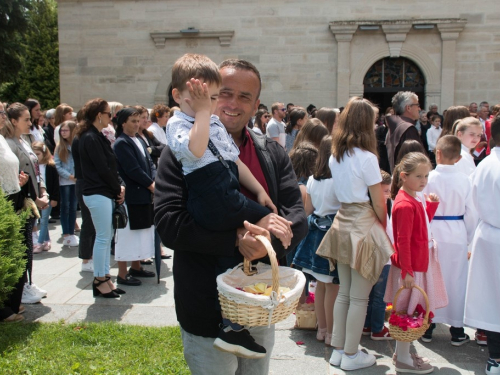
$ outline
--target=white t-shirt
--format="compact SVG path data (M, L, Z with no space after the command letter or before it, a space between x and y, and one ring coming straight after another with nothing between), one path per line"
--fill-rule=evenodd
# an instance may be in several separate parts
M313 176L310 176L307 183L306 188L307 194L311 195L311 201L314 208L314 214L321 217L337 213L337 212L341 205L336 196L334 191L332 178L320 180L316 180Z
M349 156L347 152L339 164L332 155L329 160L329 165L331 172L334 177L334 189L339 201L343 203L352 203L365 202L369 201L368 192L368 187L381 182L382 180L377 158L373 153L356 148L354 148Z

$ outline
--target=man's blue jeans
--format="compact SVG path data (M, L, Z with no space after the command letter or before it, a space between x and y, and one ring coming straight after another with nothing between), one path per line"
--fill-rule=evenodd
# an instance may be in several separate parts
M384 301L384 297L386 286L390 265L385 265L380 276L378 281L373 287L369 297L369 301L367 310L367 314L365 322L364 327L371 327L371 332L376 333L381 332L384 326L386 304Z

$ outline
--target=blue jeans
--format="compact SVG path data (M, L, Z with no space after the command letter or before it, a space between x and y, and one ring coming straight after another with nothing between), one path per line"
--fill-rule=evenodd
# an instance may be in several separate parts
M381 332L384 326L386 303L383 301L385 292L388 274L389 273L390 265L385 265L377 282L373 287L370 293L369 300L365 322L364 327L371 327L371 332L376 333Z
M72 235L74 234L75 223L76 217L77 199L75 189L75 185L68 185L60 186L60 218L63 234L63 235L67 234Z
M110 273L110 254L111 242L114 232L112 224L112 216L115 204L114 200L101 195L91 195L82 197L91 214L93 224L96 231L96 235L93 250L94 277L103 277Z
M49 207L43 210L40 210L40 228L38 240L38 244L42 244L45 242L50 241L50 237L48 227L48 223L50 215L52 208L49 203Z

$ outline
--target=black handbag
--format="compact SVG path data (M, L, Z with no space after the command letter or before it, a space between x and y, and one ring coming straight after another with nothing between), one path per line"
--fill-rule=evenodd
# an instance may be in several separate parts
M128 222L128 217L126 209L124 205L120 204L116 204L113 214L112 218L113 224L113 229L121 229L125 228Z

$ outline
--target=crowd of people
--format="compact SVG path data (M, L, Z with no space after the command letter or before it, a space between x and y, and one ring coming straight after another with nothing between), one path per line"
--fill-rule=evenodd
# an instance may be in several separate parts
M420 340L430 343L436 322L450 325L450 344L459 347L470 342L463 325L476 328L475 343L488 346L487 374L500 374L499 274L500 207L494 197L500 193L500 105L489 107L487 102L449 108L439 115L437 105L431 104L428 112L421 110L416 94L402 91L393 96L392 107L383 110L364 98L352 97L344 108L320 108L275 102L270 109L260 102L261 81L258 69L246 60L229 59L218 66L205 56L188 54L178 59L172 70L172 95L179 107L158 104L150 109L97 99L87 101L76 114L67 103L44 111L37 100L29 99L24 103L0 104L1 189L17 211L31 210L23 231L27 262L24 273L0 311L3 322L22 321L23 304L38 303L48 293L34 284L33 256L52 249L49 223L60 219L63 246L78 247L82 272L93 272L93 296L118 299L128 286L141 286L140 278L156 276L144 268L162 244L174 250L174 294L177 317L181 327L185 358L193 374L267 374L274 341L274 327L245 327L222 317L215 277L245 259L265 261L267 250L254 236L265 235L271 242L281 265L297 268L317 283L314 302L318 325L317 339L334 348L329 363L348 371L375 365L375 357L358 349L362 334L374 340L394 340L384 321L386 307L402 287L395 308L412 314L422 308L432 311L433 321ZM397 371L426 375L434 370L428 359L410 351L410 342L397 341L393 361ZM113 216L119 205L126 209L128 220L123 228L114 229ZM118 263L117 288L110 273L111 253ZM429 307L422 293L414 286L420 287L428 297ZM81 226L77 220L78 205L81 212Z

